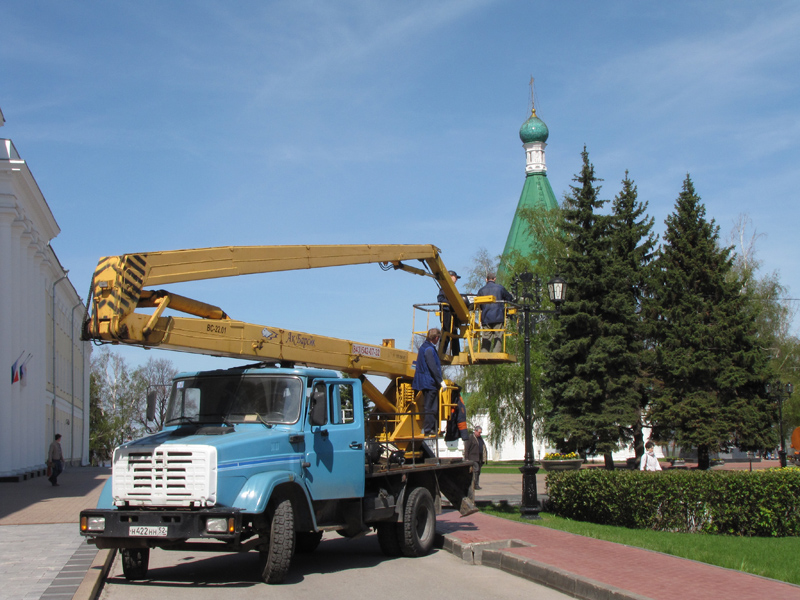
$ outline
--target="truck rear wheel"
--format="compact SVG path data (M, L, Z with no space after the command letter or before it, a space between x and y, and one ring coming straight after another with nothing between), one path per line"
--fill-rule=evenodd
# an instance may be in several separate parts
M377 534L380 548L384 555L391 557L397 557L403 554L401 545L402 533L402 525L395 522L383 522L377 524Z
M125 548L121 549L121 559L124 577L128 580L141 580L146 578L149 564L149 558L150 548L134 548L136 549Z
M268 538L260 551L260 566L262 579L267 583L271 584L282 583L289 569L295 545L294 516L291 500L284 500L278 504L271 518Z
M413 489L407 500L404 512L403 524L402 553L407 556L416 557L428 554L433 547L435 535L435 512L433 499L428 489L423 487L418 487Z

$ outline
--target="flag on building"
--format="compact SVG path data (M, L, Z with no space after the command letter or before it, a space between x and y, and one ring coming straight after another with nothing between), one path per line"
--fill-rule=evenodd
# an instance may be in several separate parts
M23 351L20 355L17 360L13 363L11 371L11 383L12 385L18 381L19 381L19 370L18 366L22 357L26 353Z
M25 360L19 367L19 378L20 386L22 387L26 386L27 380L27 365L29 361L32 357L32 353L29 353Z

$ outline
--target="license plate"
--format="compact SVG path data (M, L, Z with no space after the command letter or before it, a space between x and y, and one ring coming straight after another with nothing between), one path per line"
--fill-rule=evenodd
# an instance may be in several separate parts
M164 526L129 526L129 536L134 537L167 537L168 533L168 527Z

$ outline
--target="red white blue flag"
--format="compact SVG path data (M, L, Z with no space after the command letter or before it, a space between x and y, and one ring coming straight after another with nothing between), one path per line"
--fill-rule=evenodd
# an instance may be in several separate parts
M23 351L20 355L17 360L13 362L11 373L11 381L12 385L18 381L19 381L19 370L18 365L21 359L25 352Z

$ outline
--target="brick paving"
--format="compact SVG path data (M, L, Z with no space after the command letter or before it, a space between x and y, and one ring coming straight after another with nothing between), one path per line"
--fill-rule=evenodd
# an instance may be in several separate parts
M572 574L577 578L628 591L635 596L660 600L705 600L716 597L743 600L799 600L800 587L769 579L664 554L595 539L479 513L462 519L454 510L440 516L437 529L441 533L455 538L463 544L484 544L506 540L517 540L531 546L507 548L502 552Z
M462 519L455 511L449 511L439 516L437 531L453 542L444 546L458 554L466 547L476 543L475 548L509 546L512 539L523 543L517 547L506 547L498 551L506 557L516 557L508 570L580 597L593 598L628 598L660 600L705 600L718 597L740 600L800 600L800 587L782 582L656 552L604 541L479 513ZM484 473L481 477L482 490L476 492L476 500L496 499L503 494L511 504L519 503L521 495L521 476ZM589 595L584 596L563 582L588 582ZM778 461L764 461L753 464L753 470L778 466ZM751 468L749 463L730 463L721 468L739 470ZM536 475L538 490L543 495L547 493L542 472ZM552 573L564 574L553 586ZM498 559L492 558L492 566L499 566Z

